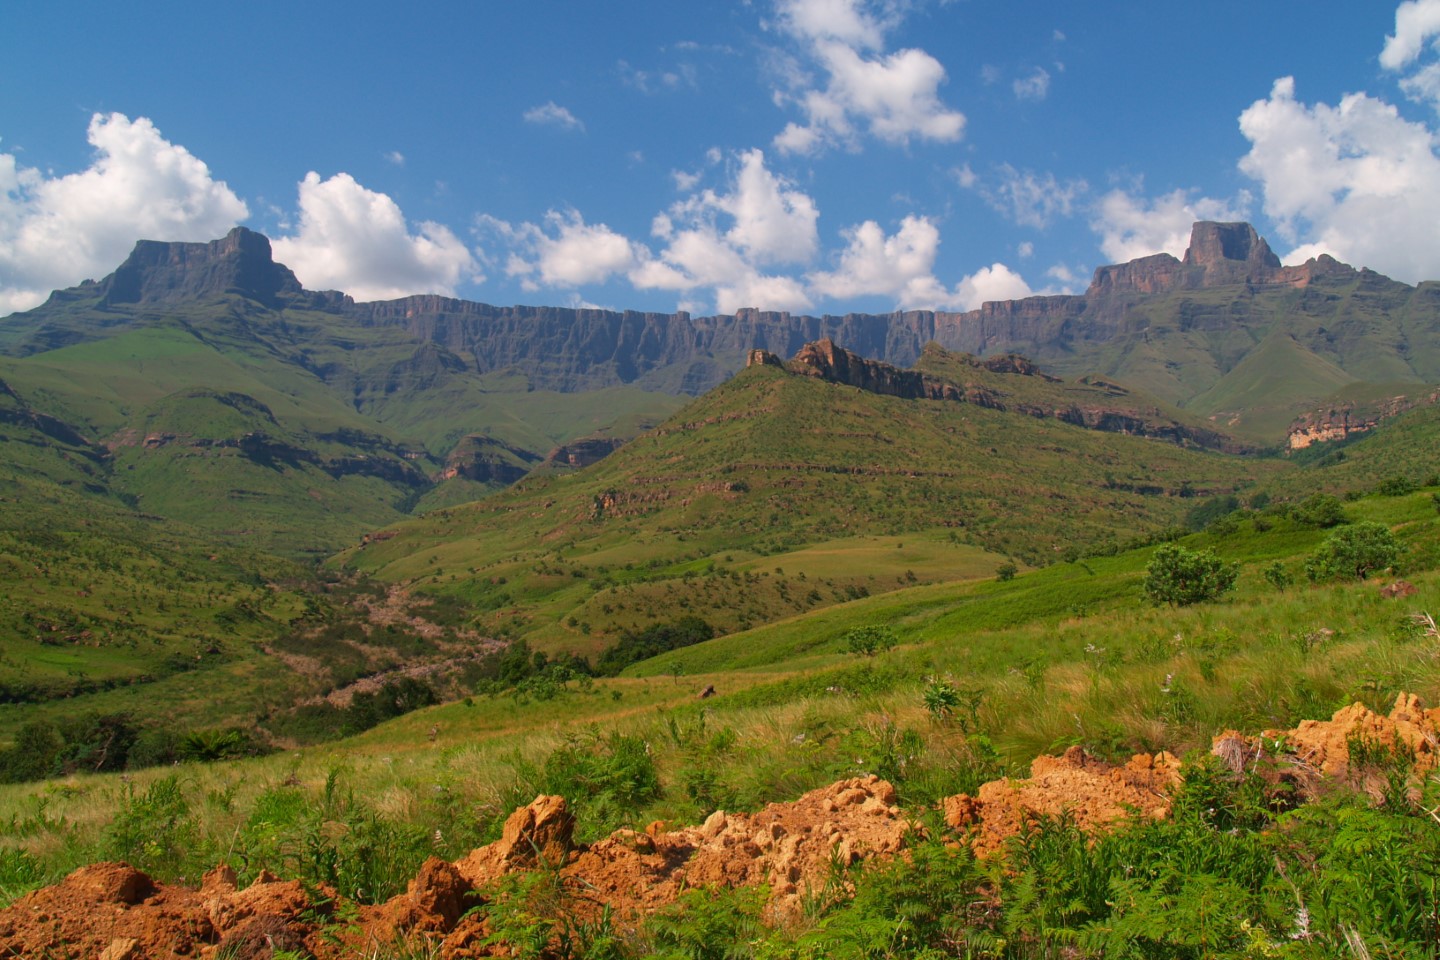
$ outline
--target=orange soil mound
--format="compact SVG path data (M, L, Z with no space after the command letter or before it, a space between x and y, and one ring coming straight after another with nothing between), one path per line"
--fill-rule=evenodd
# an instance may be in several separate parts
M1398 696L1390 714L1382 717L1357 702L1336 712L1329 721L1305 720L1293 730L1280 733L1268 731L1262 735L1268 738L1284 737L1289 751L1298 758L1316 767L1327 777L1344 778L1349 774L1351 740L1361 740L1391 749L1402 746L1414 755L1417 772L1423 772L1434 767L1437 761L1437 734L1440 730L1440 708L1426 710L1416 696L1402 693Z
M1033 760L1030 779L992 781L981 786L976 797L963 794L944 799L943 806L947 824L966 833L966 839L978 855L992 854L1034 818L1069 814L1080 828L1089 831L1136 814L1156 818L1166 817L1170 808L1170 792L1180 781L1179 762L1168 753L1137 755L1123 767L1096 760L1075 746L1059 757L1040 756Z
M913 826L895 805L895 789L887 782L871 776L840 782L806 794L795 802L771 804L753 815L716 812L700 826L665 832L657 822L642 834L623 830L580 854L563 872L622 915L648 911L673 900L686 889L717 885L731 887L770 884L770 910L775 917L798 915L806 892L819 893L834 858L848 866L866 856L887 857L899 852Z
M1228 730L1214 739L1211 752L1238 771L1268 755L1290 764L1289 778L1294 780L1306 796L1314 795L1323 780L1358 782L1365 791L1378 798L1389 785L1382 773L1352 764L1351 744L1357 742L1386 751L1399 751L1413 759L1412 781L1440 765L1440 708L1427 709L1414 694L1400 693L1388 716L1377 714L1358 702L1338 710L1327 721L1305 720L1291 730L1267 730L1256 738Z
M863 858L895 856L916 827L899 811L893 786L873 776L846 780L751 814L714 813L703 825L667 830L658 821L643 832L624 830L585 848L572 845L574 819L562 797L543 796L510 815L501 839L451 864L432 857L404 893L381 905L346 908L345 922L327 924L339 901L330 890L314 903L297 881L283 881L265 872L243 891L227 866L209 872L199 890L160 884L126 864L102 863L79 869L57 885L33 892L0 912L0 956L71 956L118 960L170 960L225 955L243 960L265 960L276 950L305 950L320 960L356 955L402 936L425 935L439 942L442 959L503 955L505 950L482 944L489 931L483 918L462 916L469 907L484 902L483 888L507 873L547 866L576 894L575 910L609 908L624 922L671 902L688 888L769 884L769 913L777 920L797 914L808 891L819 893L835 860L848 864ZM993 853L1035 817L1068 814L1085 830L1097 830L1131 815L1163 817L1170 811L1170 793L1180 781L1179 763L1170 754L1138 755L1122 767L1103 762L1074 747L1062 756L1036 758L1029 779L996 781L943 802L945 817L981 855ZM1295 763L1338 778L1348 775L1348 743L1356 737L1410 749L1420 772L1436 767L1440 709L1426 711L1414 696L1402 695L1387 718L1355 704L1326 721L1304 721L1294 731L1265 733L1271 745L1281 736ZM1228 732L1216 740L1216 751L1234 764L1249 763L1265 742Z

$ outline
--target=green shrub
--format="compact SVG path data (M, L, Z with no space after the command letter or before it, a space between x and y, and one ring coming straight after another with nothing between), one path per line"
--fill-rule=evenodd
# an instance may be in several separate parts
M884 626L865 626L850 629L842 638L847 652L869 657L894 648L898 643L898 637L891 628Z
M4 847L0 847L0 908L7 906L16 898L42 885L44 878L43 864L26 850Z
M1147 568L1143 589L1146 597L1156 604L1183 606L1214 599L1232 589L1238 575L1238 565L1224 562L1211 550L1193 551L1172 543L1157 548Z
M1282 561L1276 560L1264 569L1263 575L1266 581L1278 590L1283 591L1293 584L1295 578L1287 569Z
M1302 524L1320 528L1329 528L1346 523L1348 518L1339 499L1329 494L1314 494L1293 508L1291 512L1293 519Z
M237 728L210 730L197 730L187 733L178 743L178 754L181 759L205 762L237 758L252 755L259 752L250 732Z
M1377 492L1384 496L1402 496L1413 492L1418 489L1418 485L1412 478L1402 475L1394 475L1383 480L1377 487Z
M644 737L613 732L603 734L598 726L593 725L587 730L571 734L537 766L520 758L514 759L518 780L502 805L506 810L529 802L536 794L555 794L565 797L576 811L578 828L588 838L597 838L634 821L648 805L661 797L663 791L657 766Z
M618 642L600 655L594 671L598 676L617 676L628 666L671 650L693 645L711 639L717 633L711 624L699 617L690 615L670 623L656 623L638 632L626 631Z
M1012 562L1006 562L998 567L996 571L997 578L1002 582L1007 582L1014 579L1018 572L1017 566Z
M1399 558L1400 548L1391 530L1383 524L1366 521L1334 532L1305 563L1305 572L1312 582L1352 579L1362 580L1374 573L1393 566Z
M762 919L768 887L693 889L680 896L675 902L653 914L643 926L648 942L645 956L678 960L741 960L757 955L757 948L767 932Z
M1240 508L1240 500L1232 494L1209 499L1190 509L1185 516L1184 525L1189 531L1196 532L1209 528L1218 521L1228 516Z
M105 832L105 850L108 858L127 862L139 869L163 879L174 879L190 867L197 878L206 865L198 859L199 829L183 793L178 776L172 775L153 782L143 793L137 792L133 784L127 784L120 809Z

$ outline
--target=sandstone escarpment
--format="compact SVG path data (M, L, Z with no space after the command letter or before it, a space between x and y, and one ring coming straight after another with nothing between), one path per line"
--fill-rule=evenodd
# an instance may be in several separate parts
M1020 388L1010 391L974 382L952 382L859 356L826 339L803 346L788 363L765 351L751 351L749 366L779 366L790 374L812 377L882 395L914 400L933 400L970 404L984 408L1061 421L1087 429L1162 439L1182 445L1190 444L1231 452L1243 452L1249 448L1226 435L1199 425L1187 424L1162 416L1158 410L1134 406L1114 406L1115 398L1128 396L1124 389L1104 382L1094 386L1094 402L1078 402L1059 399L1047 402L1026 398ZM963 356L949 358L963 368L1015 377L1018 383L1029 377L1049 385L1063 382L1042 372L1024 356L1006 354L981 359Z

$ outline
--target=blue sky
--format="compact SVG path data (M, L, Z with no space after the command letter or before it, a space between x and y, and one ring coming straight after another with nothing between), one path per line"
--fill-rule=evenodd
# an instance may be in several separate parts
M489 302L725 312L746 306L814 313L911 308L971 309L984 300L1083 290L1095 266L1162 250L1181 254L1193 219L1251 219L1288 263L1326 252L1410 282L1440 276L1440 169L1436 138L1440 85L1440 2L984 2L972 0L762 0L750 2L531 2L94 3L12 0L0 15L0 313L34 306L49 290L110 272L138 239L209 240L239 223L264 232L307 287L341 289L365 300L436 291Z

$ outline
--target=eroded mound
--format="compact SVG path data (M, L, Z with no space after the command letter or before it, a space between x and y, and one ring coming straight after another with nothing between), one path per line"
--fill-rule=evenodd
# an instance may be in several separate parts
M378 947L418 935L436 942L441 959L508 954L507 948L485 943L490 931L482 912L469 912L507 873L551 869L572 893L575 911L604 910L626 924L673 901L686 890L767 884L771 919L784 920L797 915L807 893L819 893L835 864L897 855L918 826L898 808L893 785L872 776L846 780L751 814L714 813L701 825L668 830L658 821L642 832L623 830L587 847L573 844L574 818L562 797L542 796L509 816L501 839L451 864L431 857L404 893L377 907L347 904L327 889L313 897L296 881L284 881L266 872L242 890L228 866L212 870L198 890L161 884L126 864L100 863L77 870L59 884L33 892L0 912L0 957L97 957L101 960L165 960L213 956L265 960L278 951L294 951L320 960L370 954ZM946 819L980 855L992 854L1039 817L1065 815L1090 832L1134 816L1165 817L1182 773L1170 754L1138 755L1122 766L1102 762L1073 747L1062 756L1036 758L1029 778L999 780L942 802ZM1350 778L1362 743L1371 763L1377 745L1413 760L1420 775L1437 766L1440 709L1426 710L1415 697L1401 694L1388 717L1354 704L1325 721L1305 721L1292 731L1268 731L1257 739L1230 732L1216 739L1215 751L1234 766L1253 763L1263 751L1315 776Z
M1258 738L1227 730L1213 740L1212 752L1237 771L1267 756L1288 765L1288 775L1308 797L1314 795L1324 781L1347 781L1376 796L1386 788L1386 767L1396 763L1408 769L1411 780L1417 780L1440 765L1440 708L1427 709L1414 694L1400 693L1389 715L1377 714L1358 701L1335 712L1329 720L1303 720L1292 730L1265 730Z
M1134 815L1160 818L1169 814L1171 790L1180 782L1179 761L1168 753L1137 755L1121 767L1092 758L1079 747L1072 747L1059 757L1040 756L1033 761L1030 778L1021 780L1004 779L983 784L975 797L963 794L943 800L946 823L963 833L978 856L993 853L1028 824L1040 817L1071 816L1079 828L1090 831Z

